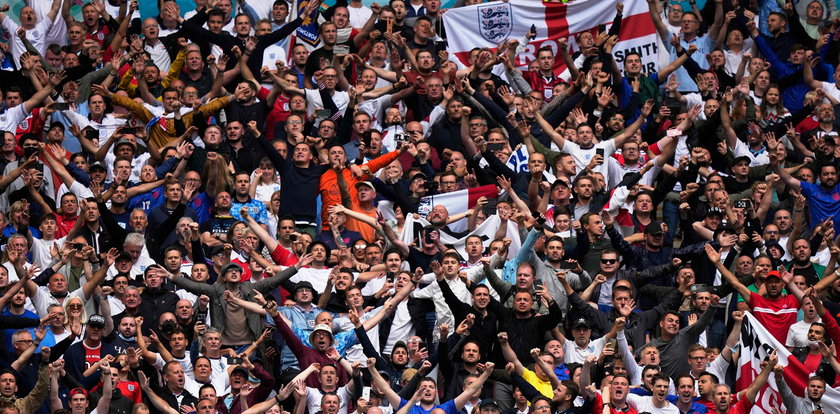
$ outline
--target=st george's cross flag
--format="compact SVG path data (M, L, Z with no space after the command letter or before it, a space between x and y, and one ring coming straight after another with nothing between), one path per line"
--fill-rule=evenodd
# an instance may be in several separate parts
M559 39L568 39L570 53L580 50L573 36L585 31L595 32L602 25L610 26L616 15L615 7L619 0L577 0L566 3L529 0L511 0L506 2L498 1L450 9L443 15L448 44L448 51L453 54L464 64L468 65L469 51L476 47L494 49L507 38L522 40L533 24L536 30L536 37L526 45L525 51L516 56L515 66L524 68L536 58L537 51L542 47L549 45L558 57L557 48ZM668 54L664 49L649 14L647 1L643 0L623 0L624 8L619 40L612 51L620 69L625 56L631 51L641 54L644 73L652 73L669 61ZM566 69L563 59L557 58L555 62L555 73L563 73Z
M738 371L736 386L736 390L742 390L748 387L761 371L760 363L775 349L779 360L779 365L784 366L784 380L795 396L804 397L808 379L813 373L809 372L799 360L795 357L750 313L746 311L741 331L741 349L737 365ZM759 391L750 414L771 414L774 407L781 412L786 412L776 383L775 375L771 374L767 384ZM840 390L833 388L829 384L821 401L824 413L840 413Z

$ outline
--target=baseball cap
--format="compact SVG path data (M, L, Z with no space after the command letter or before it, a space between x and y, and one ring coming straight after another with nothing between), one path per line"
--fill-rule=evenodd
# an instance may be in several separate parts
M90 326L95 326L104 327L105 325L105 317L99 314L93 314L88 318L87 325Z
M495 408L496 410L500 410L498 403L495 400L491 399L483 399L479 404L479 408L480 410L486 408Z
M247 379L250 375L248 370L241 366L237 366L231 371L230 376L231 376L238 373L242 375Z
M48 130L50 130L54 128L59 128L63 131L65 131L65 127L64 124L58 121L55 121L51 123L47 129Z
M314 294L314 288L312 284L308 281L301 281L296 284L290 293L295 294L299 289L304 288L309 288Z
M745 161L749 164L751 162L751 158L745 155L741 155L743 156L736 157L733 162L732 165L733 166L743 161Z
M421 178L426 180L428 179L427 175L421 172L419 172L411 176L411 181L418 179L422 179Z
M767 276L765 277L768 279L772 277L779 278L777 279L782 279L782 278L779 271L775 270L768 272Z
M123 145L128 145L135 149L134 144L134 143L125 138L120 138L114 145L114 151L118 148Z
M107 170L103 163L99 161L97 161L89 165L89 171L94 169L95 168L100 169L104 171L108 171Z
M722 217L723 217L724 213L723 212L720 208L716 207L710 207L706 212L705 217L708 217L716 215Z
M403 341L397 341L393 347L392 352L393 354L393 349L400 348L400 347L405 349L408 350L406 343Z
M238 264L233 262L230 262L226 264L221 268L220 275L225 275L228 271L233 270L237 270L241 273L243 273L243 271L242 267Z
M71 397L77 394L83 394L86 398L88 395L88 393L86 389L79 387L70 390L68 397Z
M366 186L374 190L375 192L375 188L373 185L370 181L359 181L354 185L357 190L360 186Z
M661 235L665 232L662 231L662 222L660 221L651 221L646 227L644 233L644 234L649 235Z
M733 234L737 234L736 230L734 228L731 224L727 223L723 223L715 230L714 235L715 237L721 233L724 232L728 232Z
M115 262L122 261L131 261L131 255L128 253L123 251L123 252L120 253L115 260Z
M591 327L591 326L588 321L584 318L578 318L578 319L574 321L573 326L572 324L573 329L576 329L582 327L587 327L587 328Z

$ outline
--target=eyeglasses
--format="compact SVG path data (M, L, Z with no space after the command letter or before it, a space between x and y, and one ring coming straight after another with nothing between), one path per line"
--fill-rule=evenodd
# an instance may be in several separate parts
M614 264L619 260L615 259L602 259L599 261L603 264Z
M448 185L453 185L457 183L456 181L442 181L441 184Z

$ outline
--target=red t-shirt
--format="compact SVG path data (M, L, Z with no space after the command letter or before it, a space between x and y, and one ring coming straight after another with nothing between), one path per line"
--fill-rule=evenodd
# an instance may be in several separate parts
M118 381L117 387L121 392L125 396L131 400L136 404L142 402L142 392L139 383L132 381Z
M94 348L89 347L83 343L83 347L85 351L85 369L89 368L101 360L101 351L102 347L101 342L98 347Z
M298 263L298 258L291 251L286 249L278 243L277 247L270 254L272 259L277 265L282 266L292 266Z
M748 414L751 410L753 404L746 399L739 401L731 406L727 412L727 414Z
M604 405L602 397L600 394L596 394L594 403L592 409L592 414L602 414ZM627 410L618 410L611 406L610 411L611 414L638 414L637 410L633 408L627 403Z
M563 82L559 77L555 76L548 78L544 77L539 71L526 71L522 73L523 77L529 84L534 91L541 91L546 102L552 99L554 87L559 83Z
M750 297L748 304L757 320L781 343L785 343L789 329L796 322L798 310L800 305L799 301L792 295L786 295L774 300L769 299L757 294L753 293Z

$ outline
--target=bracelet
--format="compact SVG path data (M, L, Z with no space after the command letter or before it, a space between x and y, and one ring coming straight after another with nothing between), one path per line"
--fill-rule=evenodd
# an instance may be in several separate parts
M341 355L338 360L335 362L340 363L342 359L344 359L343 355L342 357Z

